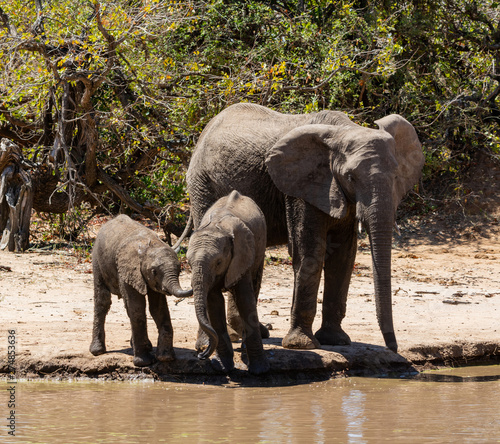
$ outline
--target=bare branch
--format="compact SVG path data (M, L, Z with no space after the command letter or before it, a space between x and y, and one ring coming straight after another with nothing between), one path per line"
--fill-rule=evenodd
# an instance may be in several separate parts
M13 116L12 115L10 111L3 105L0 105L0 113L13 125L17 127L24 128L32 129L33 130L37 130L43 128L43 123L41 122L36 122L32 123L25 121L19 119Z
M98 179L111 191L123 202L133 210L143 215L144 210L143 206L138 203L130 197L128 193L109 176L99 167L97 170Z

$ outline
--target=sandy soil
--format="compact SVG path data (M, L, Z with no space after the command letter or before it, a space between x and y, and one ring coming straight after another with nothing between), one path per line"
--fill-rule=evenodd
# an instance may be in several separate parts
M288 330L293 283L293 276L285 248L268 249L258 313L262 322L272 325L271 338L264 343L274 374L335 374L350 371L380 372L392 369L418 369L433 365L453 365L487 360L494 361L500 354L500 245L498 220L493 218L480 226L470 225L458 233L449 222L408 223L402 229L402 236L395 238L393 253L393 299L395 328L400 350L395 354L386 349L376 321L370 255L367 240L361 240L350 290L347 315L343 325L354 343L349 347L331 347L310 351L289 351L281 348L281 340ZM214 374L209 362L197 360L194 348L197 327L192 300L168 297L174 330L174 342L178 359L172 364L157 364L145 369L135 368L132 363L132 353L129 345L130 327L123 303L115 297L106 324L108 354L94 358L89 352L93 311L93 285L90 259L65 249L47 251L36 248L23 254L0 252L0 373L6 375L10 370L7 354L9 330L15 331L16 345L15 366L18 377L50 376L55 377L97 376L118 379L143 377L164 378ZM240 344L234 344L237 372L245 374L245 364L241 361ZM190 286L190 273L187 265L181 273L181 284ZM320 325L322 293L319 293L315 329ZM150 338L156 343L156 327L149 317Z

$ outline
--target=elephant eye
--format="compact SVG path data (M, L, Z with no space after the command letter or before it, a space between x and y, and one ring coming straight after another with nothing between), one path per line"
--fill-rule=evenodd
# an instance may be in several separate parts
M349 173L347 175L347 181L351 183L355 182L354 181L354 177L353 174Z

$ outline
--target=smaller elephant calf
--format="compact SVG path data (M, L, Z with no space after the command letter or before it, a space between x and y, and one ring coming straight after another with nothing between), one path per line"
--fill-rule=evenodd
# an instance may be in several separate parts
M225 371L230 371L234 366L232 346L227 329L224 302L222 289L229 290L241 318L243 338L249 363L248 368L251 373L258 374L268 372L269 364L263 350L261 331L256 305L261 282L266 244L266 223L262 212L252 199L234 192L220 199L206 212L198 228L192 235L189 243L187 257L192 270L192 283L196 313L201 329L209 338L209 347L198 355L202 359L207 359L216 349L216 363Z
M153 231L134 221L125 215L120 215L103 225L98 234L92 252L94 283L94 316L92 340L89 351L96 356L106 352L104 327L105 319L111 305L111 293L123 298L131 324L132 334L131 344L134 352L134 366L147 366L153 362L152 345L148 338L146 316L146 294L148 295L149 309L158 329L158 338L156 356L159 361L167 361L175 359L173 344L173 331L165 295L170 294L180 297L192 296L192 290L183 290L179 283L180 265L176 253L157 236Z

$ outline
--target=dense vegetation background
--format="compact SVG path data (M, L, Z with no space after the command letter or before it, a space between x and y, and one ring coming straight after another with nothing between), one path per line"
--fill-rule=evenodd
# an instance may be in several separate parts
M369 124L388 113L399 113L413 123L424 146L427 159L422 182L405 201L407 211L424 212L450 201L464 202L472 192L466 185L477 162L497 162L500 158L500 7L496 0L319 1L309 0L226 1L92 0L77 3L70 0L12 0L0 2L0 135L22 147L23 163L32 176L35 192L34 209L41 213L63 214L59 222L70 233L78 232L88 216L102 210L115 212L122 206L160 223L168 233L181 230L188 203L183 179L193 146L206 123L226 106L241 101L255 102L283 112L299 113L330 109L346 111L360 124Z

